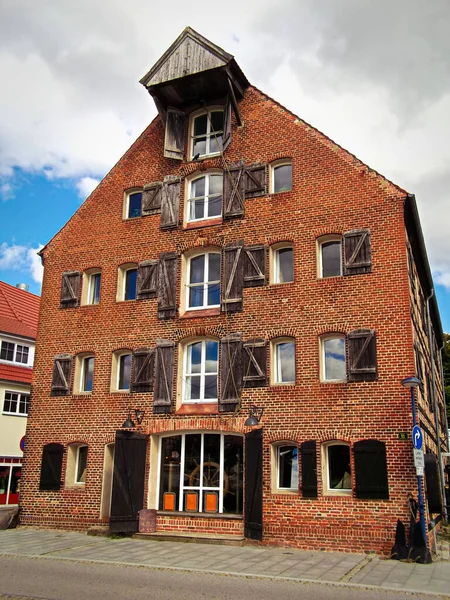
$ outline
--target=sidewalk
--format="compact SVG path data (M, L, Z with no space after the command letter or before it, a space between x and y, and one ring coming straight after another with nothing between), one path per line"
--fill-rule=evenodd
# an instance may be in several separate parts
M89 536L79 533L24 528L0 531L0 555L15 555L51 559L81 561L194 571L261 577L280 578L308 582L323 582L342 585L373 587L389 590L424 593L450 597L450 561L436 561L429 565L406 563L384 559L374 555L333 552L302 551L289 548L250 546L231 546L122 538L116 539Z

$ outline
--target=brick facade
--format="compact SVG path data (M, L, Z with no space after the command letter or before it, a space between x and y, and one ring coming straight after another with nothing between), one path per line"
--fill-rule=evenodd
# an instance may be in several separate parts
M23 482L22 524L80 530L109 521L100 511L106 445L112 443L130 407L145 410L144 422L135 430L149 435L143 508L156 508L158 435L162 433L204 431L246 433L251 429L243 425L252 405L263 406L263 543L332 550L388 552L393 544L396 520L409 521L408 494L418 495L410 442L411 412L409 391L401 387L400 380L416 372L414 345L418 335L411 296L404 211L407 193L364 165L353 156L251 85L238 105L244 124L239 127L233 115L231 142L223 156L195 161L164 159L164 123L157 116L43 252L45 270L33 386L33 409L28 423L26 465ZM243 289L243 312L229 313L216 311L200 316L185 315L180 309L181 259L177 267L177 316L166 320L157 319L157 299L116 302L118 267L157 258L165 251L181 256L191 248L221 248L240 239L245 245L264 244L268 251L278 241L292 242L294 250L294 282ZM291 337L295 339L296 385L270 385L243 390L237 412L219 412L216 407L190 406L188 415L179 403L179 344L192 338L208 336L217 339L241 331L243 339ZM186 200L185 178L197 172L225 168L243 159L245 164L270 163L280 158L292 159L293 190L245 199L245 216L210 224L182 226ZM353 444L366 438L385 442L389 485L389 500L356 499L353 451L351 455L353 494L333 497L323 493L323 443L336 439ZM120 349L154 348L161 337L175 342L173 411L169 414L153 414L153 393L110 392L112 353ZM376 381L324 383L319 380L319 336L332 332L347 333L363 328L376 331L378 377ZM370 229L372 253L372 273L343 277L317 278L317 239L322 235L343 234L354 229ZM274 493L272 448L279 440L298 444L307 440L317 440L318 498L304 498L301 490ZM124 191L164 179L168 174L181 177L179 227L162 232L159 214L132 219L123 219ZM50 397L54 357L64 352L74 356L87 352L95 355L93 393ZM60 309L61 277L64 272L95 268L102 269L100 304ZM158 512L157 531L183 530L243 535L243 516L227 519ZM60 491L39 491L39 476L44 444L59 443L65 447ZM85 486L70 486L65 479L69 444L88 444L88 457ZM422 419L432 427L430 408L420 398ZM409 441L399 441L398 432L408 432ZM269 377L272 362L267 360Z

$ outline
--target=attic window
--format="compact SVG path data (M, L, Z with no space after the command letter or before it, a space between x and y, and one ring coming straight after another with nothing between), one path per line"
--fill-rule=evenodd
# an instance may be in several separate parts
M223 148L224 112L222 109L208 109L207 111L193 117L192 122L192 134L191 157L193 158L197 156L202 157L219 154Z

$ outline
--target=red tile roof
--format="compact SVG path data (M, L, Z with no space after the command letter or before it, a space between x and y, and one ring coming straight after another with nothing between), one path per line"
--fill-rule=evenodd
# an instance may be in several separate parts
M36 339L40 301L40 297L0 281L0 331L13 334L32 338Z
M8 365L0 362L0 380L12 381L22 383L31 384L32 376L32 369L20 366Z

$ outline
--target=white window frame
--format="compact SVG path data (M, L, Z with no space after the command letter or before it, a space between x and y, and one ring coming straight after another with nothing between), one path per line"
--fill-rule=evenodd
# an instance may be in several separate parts
M122 265L118 269L117 289L116 302L132 302L136 301L136 297L133 299L125 300L126 282L126 275L128 271L134 270L138 271L138 263L127 263Z
M130 201L130 197L134 194L139 193L143 194L143 188L134 188L127 190L124 192L123 215L123 220L132 220L140 218L142 215L142 197L141 200L141 207L140 214L136 216L132 217L128 216L129 210Z
M286 193L292 191L293 187L293 170L292 173L292 184L290 190L281 190L275 193L275 172L277 168L284 166L290 165L292 171L292 161L290 158L280 159L269 164L269 188L270 192L269 193L273 194Z
M84 383L86 367L86 363L87 361L92 359L93 361L93 366L94 364L92 378L94 378L95 362L95 356L93 355L87 355L82 358L81 362L80 383L80 393L88 394L92 394L92 390L88 390L84 389ZM94 381L92 382L92 386L93 388Z
M88 456L88 446L83 444L79 444L77 448L76 455L75 467L74 476L74 484L78 486L85 486L85 480L83 481L78 480L78 472L80 457L80 452L82 448L86 448L86 457L85 476L86 479Z
M319 352L320 366L320 381L324 383L341 383L347 381L346 358L346 338L344 334L336 332L337 333L328 333L320 336L319 342L320 348ZM343 378L335 379L330 379L326 378L326 371L325 348L325 343L330 340L334 340L335 339L342 339L344 342L344 358L345 374Z
M83 276L83 281L81 303L82 305L97 306L100 302L101 293L102 277L102 270L99 268L92 268L84 271ZM99 298L98 302L94 302L94 296L95 288L94 281L97 276L101 277L100 278L100 283Z
M223 119L225 122L225 111L223 106L213 106L206 109L202 109L191 114L190 119L190 160L192 160L195 154L194 151L194 144L196 137L206 137L206 150L205 154L201 154L199 158L219 156L223 149L223 141L222 144L222 148L220 148L221 145L218 141L219 148L218 152L209 153L210 145L210 139L216 134L222 134L222 138L223 140L224 130L216 132L211 132L211 126L212 122L210 116L212 112L223 112ZM205 135L201 135L194 137L195 120L206 114L207 116L207 132Z
M281 242L270 246L269 254L270 258L270 284L286 285L294 282L295 278L294 246L292 242ZM292 250L293 264L293 280L284 282L280 281L279 251L288 249Z
M345 446L349 448L349 454L350 468L351 466L351 450L349 442L338 440L333 441L322 444L322 472L323 494L329 496L352 496L352 487L340 489L330 488L330 479L329 460L328 451L330 447L337 446Z
M220 349L219 340L212 338L198 338L189 341L181 346L183 371L182 369L182 404L216 404L218 401L218 397L214 399L205 399L205 380L206 376L211 376L216 375L217 379L217 393L219 393L218 387L219 365L219 355ZM190 346L197 343L202 343L201 354L201 365L199 373L188 373L188 355ZM215 342L217 345L217 372L206 372L205 368L206 356L206 342ZM187 377L200 376L200 399L187 399L187 392L189 383Z
M208 281L209 273L209 257L212 255L218 255L220 260L221 255L220 251L214 250L209 250L205 252L199 252L187 257L186 276L186 284L185 282L186 290L186 311L190 311L201 310L220 307L220 266L219 269L219 279ZM190 283L191 271L191 261L200 256L205 256L204 269L205 277L205 281L194 284ZM199 288L203 285L203 304L200 306L190 306L189 302L190 292L190 288ZM219 287L219 303L215 304L208 304L208 285L212 284L217 284Z
M20 412L20 405L22 396L27 397L29 402L24 401L26 406L28 403L28 410L30 406L30 393L29 393L6 389L4 392L3 403L3 407L2 414L6 415L13 416L27 417L28 412ZM6 399L6 394L12 394L17 395L16 411L7 410L5 409ZM11 402L11 400L8 401Z
M317 239L317 277L321 279L329 279L333 277L339 277L343 276L343 267L342 260L343 262L342 249L342 235L327 235L321 237ZM323 258L322 251L323 245L331 242L340 243L340 273L336 275L324 277L323 272Z
M295 442L287 440L285 441L279 441L273 444L272 445L271 460L272 464L271 473L272 473L271 484L272 493L283 494L299 494L299 455L300 457L299 445ZM280 448L288 447L297 449L297 459L296 472L297 486L287 488L279 486L280 472Z
M270 341L271 347L271 385L275 386L296 385L296 340L292 337L282 337ZM281 381L281 366L279 360L279 352L278 348L281 344L285 344L290 343L294 345L294 381Z
M13 345L13 359L11 360L7 358L0 358L0 362L8 364L14 364L25 367L33 365L34 350L34 346L29 344L27 341L17 341L17 339L9 339L6 337L2 337L0 340L0 350L3 343ZM17 356L18 346L20 346L23 348L27 348L28 352L27 357L27 362L18 361Z
M120 393L130 393L130 388L119 388L120 368L120 361L122 356L129 355L131 356L131 362L133 359L133 352L129 349L116 350L118 351L113 352L112 362L110 391ZM130 373L130 386L131 388L131 371Z
M223 492L224 470L224 462L225 436L230 435L244 438L241 434L233 432L200 431L192 430L189 434L202 434L200 468L200 472L202 472L204 461L204 435L212 433L220 435L220 471L219 475L221 484L219 487L212 487L204 486L202 479L199 486L186 486L184 483L184 478L180 476L178 511L184 512L183 508L184 494L186 490L198 491L198 511L192 514L198 515L199 513L209 515L203 511L203 491L210 491L219 492L219 497L218 514L223 514L223 504L224 496ZM180 434L181 440L180 466L184 469L185 451L185 441L186 433L179 434L177 431L173 431L158 437L158 458L156 492L156 508L161 511L164 508L159 505L161 478L161 466L162 441L165 437L169 437ZM244 439L243 441L243 450L244 448Z
M87 359L92 358L94 359L94 372L95 370L95 357L94 353L90 352L84 352L76 355L74 363L74 388L73 393L76 395L89 395L93 392L84 390L84 384L85 362ZM93 383L94 386L94 380Z
M207 212L210 197L212 198L223 197L223 172L219 170L212 170L214 171L209 171L198 174L198 173L187 181L187 187L186 218L186 223L200 223L203 221L207 221L215 219L222 219L222 210L223 206L222 204L220 214L212 216L203 216L202 218L194 219L190 219L191 203L194 199L199 199L204 198L204 208L203 215ZM217 193L210 196L209 194L210 176L222 176L222 189L221 194ZM194 183L203 178L205 179L205 196L191 197L193 186Z

